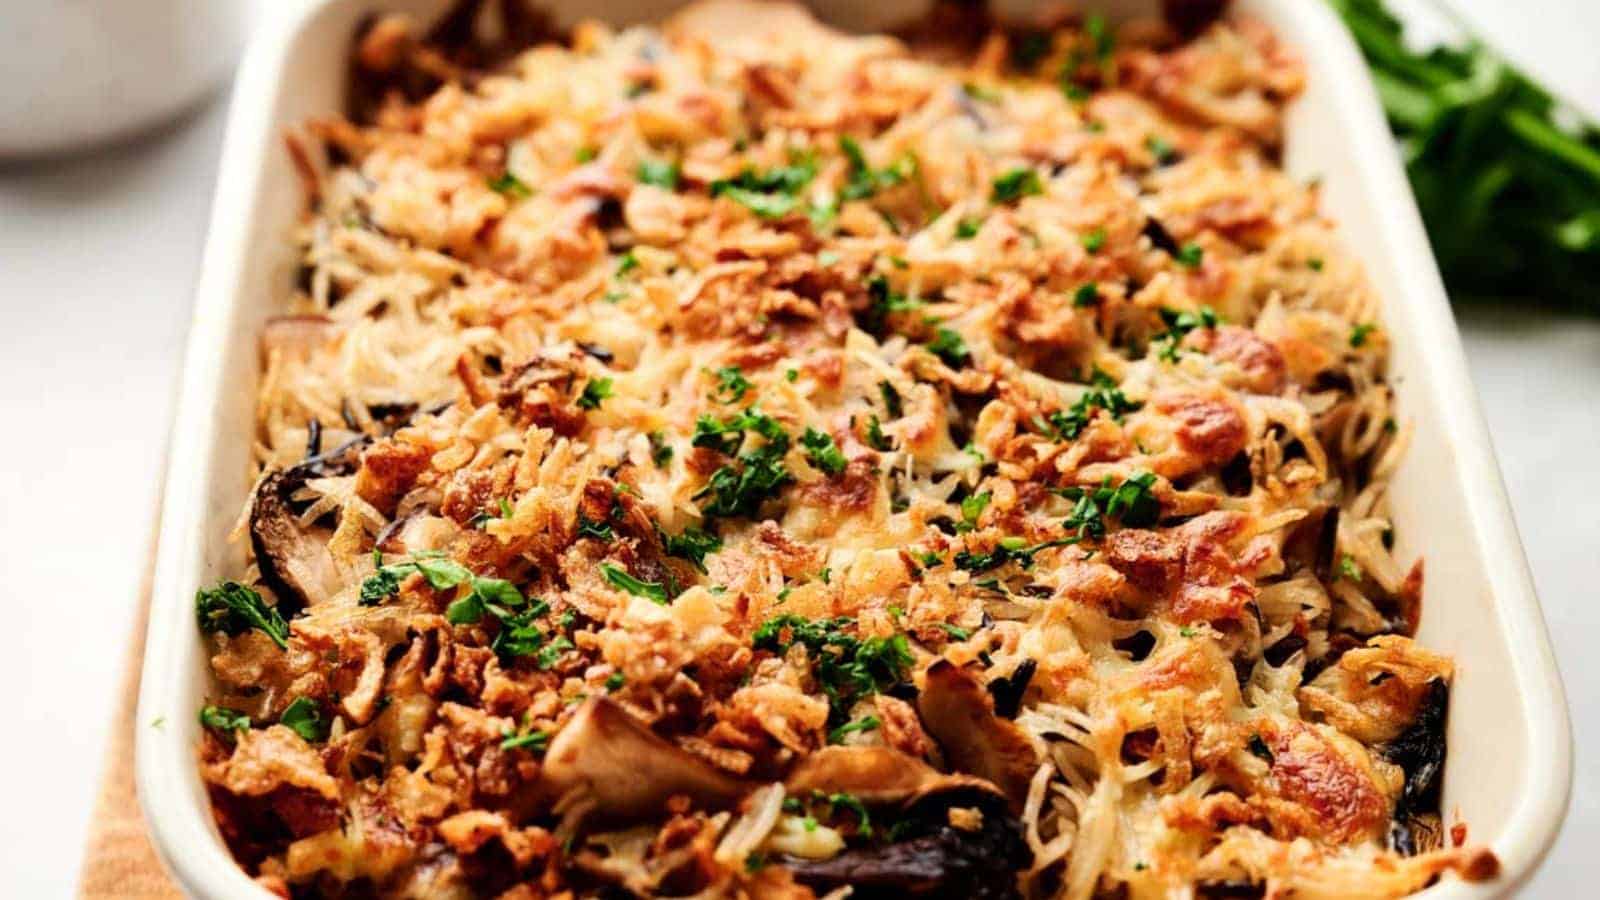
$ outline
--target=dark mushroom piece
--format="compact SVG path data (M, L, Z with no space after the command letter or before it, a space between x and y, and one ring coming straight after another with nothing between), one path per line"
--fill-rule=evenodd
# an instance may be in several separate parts
M271 474L261 482L252 501L249 522L252 545L263 583L277 595L281 612L286 618L303 608L326 599L343 587L343 579L327 547L331 531L321 524L301 525L293 496L312 478L352 474L358 468L361 451L369 441L365 438L358 438L324 454L309 457L297 465Z
M995 786L968 776L940 773L916 759L887 747L829 747L805 759L785 782L791 797L816 791L849 793L869 806L899 805L891 842L846 850L824 861L786 857L774 861L788 867L795 879L820 895L850 885L853 898L947 898L951 900L1009 900L1019 897L1015 874L1032 863L1032 855L1023 839L1021 825ZM956 827L955 809L976 811L968 827Z
M1029 658L1018 664L1010 675L992 679L988 684L988 690L993 698L995 714L1007 719L1014 719L1019 711L1021 702L1038 666L1037 660Z
M940 745L951 768L977 776L995 785L1005 794L1015 812L1022 808L1032 778L1039 764L1039 753L1033 741L1014 723L996 714L994 700L973 674L941 659L928 668L917 702L918 711L928 732Z
M725 808L733 806L756 785L727 774L654 733L613 700L595 696L584 703L550 743L543 771L550 786L561 795L575 789L585 789L596 803L594 815L607 822L641 821L658 815L668 799L676 795L688 796L699 808Z
M1394 739L1376 748L1380 755L1403 770L1405 777L1401 795L1397 800L1389 833L1390 846L1397 852L1409 856L1425 848L1418 837L1439 832L1440 785L1446 754L1445 732L1449 700L1449 685L1443 678L1436 678L1429 683L1413 723Z

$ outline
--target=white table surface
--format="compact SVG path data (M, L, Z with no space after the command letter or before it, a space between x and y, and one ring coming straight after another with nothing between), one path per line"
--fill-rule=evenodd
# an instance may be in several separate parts
M141 140L76 160L0 169L0 352L0 421L8 424L0 444L0 596L9 622L0 673L13 698L0 715L0 771L4 771L8 814L0 817L0 896L38 898L71 896L123 665L137 582L148 553L152 510L222 131L223 105L220 100ZM1486 411L1566 682L1578 751L1571 811L1559 842L1523 895L1533 897L1593 896L1600 877L1600 669L1589 657L1600 644L1600 477L1600 320L1552 316L1519 306L1457 310L1481 401ZM1600 56L1592 51L1600 29L1600 5L1588 0L1552 0L1505 5L1491 0L1459 0L1456 5L1508 52L1590 110L1600 110Z

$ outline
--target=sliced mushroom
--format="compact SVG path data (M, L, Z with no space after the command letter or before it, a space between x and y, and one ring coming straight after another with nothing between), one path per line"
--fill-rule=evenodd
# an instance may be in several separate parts
M1415 719L1409 727L1391 741L1378 747L1378 752L1390 762L1401 767L1405 776L1401 794L1396 803L1389 832L1390 848L1405 855L1413 855L1425 841L1419 840L1419 834L1438 829L1441 778L1446 756L1445 732L1448 710L1450 687L1445 679L1437 678L1429 682Z
M342 335L347 328L327 317L319 315L291 315L274 317L268 320L261 333L260 348L264 360L276 355L286 359L305 360L313 353L330 345Z
M941 745L950 768L974 775L992 783L1004 793L1014 811L1019 811L1026 797L1031 779L1039 764L1040 754L1033 740L1014 723L997 715L993 698L972 674L946 660L940 660L928 668L917 705L927 731Z
M596 697L587 700L551 742L545 760L545 774L554 789L563 794L574 789L585 789L596 804L596 814L609 821L643 820L658 815L666 800L673 795L687 795L700 807L720 808L734 805L756 785L731 777L657 735L610 698Z
M869 805L907 802L935 792L959 790L971 790L1000 796L996 788L988 782L965 775L941 773L921 760L886 746L850 746L836 745L827 747L809 755L796 765L785 780L786 792L792 796L807 795L814 791L826 793L849 793Z
M786 792L795 797L815 791L850 794L868 806L898 805L894 843L850 849L822 861L783 856L778 861L819 895L849 885L854 898L946 898L966 900L1008 900L1019 896L1015 874L1032 863L1032 855L1023 839L1020 823L1008 808L1007 801L991 783L968 775L939 773L919 760L886 747L832 746L802 760L786 781Z
M328 598L343 587L343 578L328 549L329 529L316 524L302 526L294 508L294 495L311 478L351 474L359 464L360 451L368 441L362 437L320 456L313 456L292 467L269 475L258 488L251 504L250 529L252 544L263 582L277 594L285 616Z

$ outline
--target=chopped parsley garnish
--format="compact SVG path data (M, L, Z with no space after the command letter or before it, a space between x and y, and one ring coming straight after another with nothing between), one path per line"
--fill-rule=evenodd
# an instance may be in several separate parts
M196 595L196 611L200 629L206 633L222 632L230 636L236 636L252 628L262 631L281 649L286 649L290 629L288 624L274 607L267 604L255 590L231 581L226 581L213 588L199 590Z
M247 714L231 708L207 705L199 712L199 721L202 726L230 735L234 732L251 730L252 722Z
M866 430L866 437L868 445L874 449L883 452L891 450L893 445L882 430L881 423L878 417L875 413L869 417Z
M991 202L998 204L1015 202L1025 196L1043 194L1043 189L1037 172L1031 168L1019 167L1010 170L994 178L991 187Z
M1075 307L1081 308L1094 306L1098 301L1099 296L1097 283L1092 281L1078 287L1073 295L1073 303Z
M952 639L958 641L964 641L970 638L971 633L968 629L962 628L951 623L944 622L934 623L944 631Z
M866 324L869 331L881 332L889 314L913 311L919 309L924 305L921 301L893 291L886 277L882 273L872 275L868 280L867 287L870 304L866 314Z
M1077 538L1043 542L1030 547L1022 537L1008 536L999 540L991 550L983 552L974 552L967 548L955 554L952 561L957 568L971 572L983 572L1014 562L1025 568L1031 566L1035 555L1044 549L1076 543Z
M1050 414L1046 422L1049 431L1059 440L1071 440L1077 438L1098 410L1103 410L1112 417L1114 421L1120 422L1125 414L1141 409L1141 404L1129 401L1112 378L1098 368L1092 372L1090 387L1066 411L1056 410Z
M895 387L888 380L879 381L879 389L889 418L900 418L903 414L903 404L901 396Z
M1106 477L1099 486L1091 490L1075 487L1064 488L1060 494L1077 502L1064 524L1067 529L1075 532L1079 538L1101 537L1105 531L1103 518L1111 518L1128 527L1147 527L1156 523L1160 516L1160 504L1151 490L1157 479L1153 472L1137 472L1113 488L1110 477Z
M1321 272L1324 267L1324 259L1314 257L1307 260L1307 266L1314 271Z
M959 240L967 240L977 236L982 224L982 219L964 218L957 222L954 232L954 237Z
M599 377L590 380L585 386L576 403L580 408L588 410L598 410L604 400L613 396L613 380L609 377Z
M1176 362L1178 358L1178 346L1185 335L1198 328L1215 328L1222 320L1210 306L1202 306L1197 312L1183 311L1162 308L1159 313L1168 330L1152 339L1151 346L1157 350L1158 358L1170 362Z
M609 522L602 521L598 522L591 520L580 514L576 534L580 538L592 538L604 542L614 541L615 535Z
M818 797L836 810L841 809L846 809L854 813L858 820L856 827L856 834L863 838L871 838L873 834L870 817L867 809L861 800L852 794L840 792Z
M660 605L666 605L670 602L666 587L660 583L644 581L636 578L617 565L607 562L600 565L601 572L610 584L630 594L648 599Z
M555 666L565 652L575 649L575 645L566 636L557 636L538 650L535 656L535 663L538 669L547 670Z
M849 162L848 180L840 192L840 198L846 201L864 199L883 189L900 184L907 180L908 172L914 164L908 156L890 167L875 169L870 166L858 142L850 136L840 136L839 145Z
M831 435L808 427L800 439L800 444L806 451L808 461L817 468L834 475L842 473L847 465L847 461Z
M674 449L668 442L665 432L659 430L649 434L648 439L651 449L651 460L659 468L663 468L670 463L674 455Z
M1149 135L1146 140L1145 144L1156 160L1158 164L1164 165L1174 160L1176 156L1176 150L1170 142L1158 135Z
M970 531L974 529L982 513L988 506L992 498L992 493L988 490L965 497L961 502L962 522L957 525L958 531Z
M1348 339L1349 345L1353 348L1359 348L1365 345L1368 337L1378 326L1374 323L1358 323L1353 326Z
M881 723L878 717L874 715L868 715L861 719L849 722L829 731L828 736L828 742L834 744L842 743L845 737L852 733L872 731L878 729Z
M678 187L680 176L680 168L677 163L660 160L647 160L640 162L636 170L636 180L641 183L655 186L673 192Z
M800 644L807 649L814 676L830 702L832 720L841 721L856 700L902 682L907 676L914 661L906 636L901 632L888 637L877 636L861 639L847 632L855 623L850 617L812 620L798 615L786 614L769 619L756 630L752 640L754 648L769 650L782 657L793 645Z
M639 262L636 254L634 250L630 249L619 257L615 272L615 276L619 278L638 268Z
M1341 556L1339 563L1339 576L1352 581L1358 581L1362 579L1363 573L1361 569L1352 556L1346 554Z
M543 645L546 637L534 621L548 612L548 604L534 599L525 610L514 612L499 606L486 607L486 611L499 618L499 630L491 643L491 649L503 659L512 659L534 655Z
M609 693L613 693L622 688L626 683L626 676L622 671L614 672L605 679L604 686Z
M952 368L959 368L970 362L971 356L961 335L952 329L939 326L933 340L926 345L927 349Z
M712 398L722 403L735 403L741 401L753 385L743 374L739 367L730 365L719 368L712 373L717 380L717 384L712 393Z
M317 702L307 697L301 696L292 701L284 710L280 716L279 723L291 729L304 740L311 744L327 739L328 725L324 720Z
M1082 236L1081 243L1085 250L1091 254L1098 253L1104 246L1107 240L1107 234L1104 228L1096 228Z
M531 197L533 193L532 189L508 170L501 175L487 179L487 187L505 196L522 199Z
M663 535L663 541L666 553L687 560L702 572L706 571L704 561L707 555L719 551L723 545L721 539L716 535L692 526L685 528L679 535Z
M500 745L502 750L525 749L537 752L543 752L547 748L550 735L545 730L537 730L520 733L507 729L502 735L503 739Z
M713 181L710 186L710 193L712 197L725 196L743 205L762 218L776 219L787 215L799 205L799 193L816 175L816 163L810 153L791 154L791 165L760 172L747 168L733 178Z
M360 605L376 605L397 593L402 579L414 573L421 573L433 588L442 591L470 580L473 576L470 570L447 558L439 551L425 551L414 554L410 560L399 563L384 565L381 551L375 550L373 555L376 573L364 580L360 593Z
M1202 247L1196 243L1190 242L1181 246L1175 260L1181 265L1188 268L1196 268L1200 266L1203 260L1204 252Z
M579 163L586 163L594 160L597 156L598 152L596 148L589 146L585 146L578 149L574 154L574 160Z
M740 414L721 421L708 416L699 417L692 441L694 446L711 448L730 456L737 455L735 461L716 470L701 489L693 497L697 500L708 498L701 508L704 515L722 517L754 517L764 501L773 496L790 480L790 475L782 460L790 445L790 438L777 421L751 407ZM747 432L753 432L765 441L754 449L743 449L748 442Z

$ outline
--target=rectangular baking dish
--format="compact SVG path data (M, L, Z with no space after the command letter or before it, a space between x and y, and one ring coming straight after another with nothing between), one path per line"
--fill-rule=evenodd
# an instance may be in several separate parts
M1289 113L1286 164L1293 175L1322 178L1324 206L1384 299L1384 320L1393 338L1392 374L1402 413L1415 421L1415 441L1391 485L1400 559L1427 559L1426 597L1419 638L1457 660L1444 789L1445 822L1465 821L1473 843L1489 843L1504 864L1500 879L1476 886L1447 880L1421 895L1431 898L1488 897L1508 893L1531 872L1554 839L1566 809L1570 779L1571 743L1562 686L1442 284L1363 62L1334 14L1315 0L1239 0L1234 12L1258 17L1305 57L1309 88ZM349 40L359 21L376 8L407 11L428 22L448 5L446 0L308 0L277 8L245 58L237 83L189 340L167 483L138 719L137 789L159 853L186 892L204 898L267 896L236 867L216 831L196 768L197 714L209 687L206 652L194 620L195 589L240 571L243 547L226 539L246 497L260 328L282 305L297 268L289 232L302 208L302 191L280 137L287 126L340 110ZM828 1L813 4L823 19L849 29L883 28L916 16L922 0ZM623 24L657 20L677 4L647 0L542 3L564 25L588 15ZM1156 0L1087 0L1116 18L1154 12ZM1023 13L1035 2L998 3L1002 13Z

